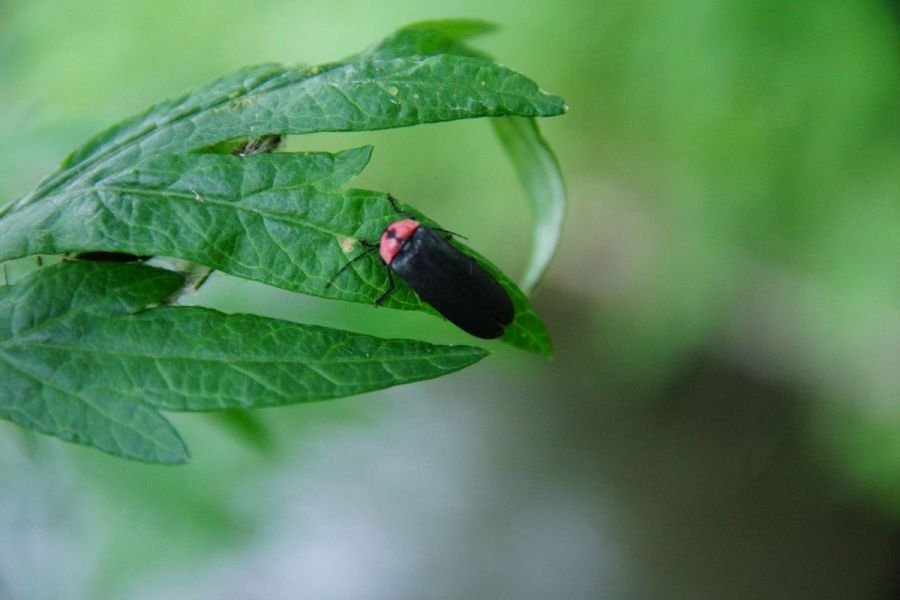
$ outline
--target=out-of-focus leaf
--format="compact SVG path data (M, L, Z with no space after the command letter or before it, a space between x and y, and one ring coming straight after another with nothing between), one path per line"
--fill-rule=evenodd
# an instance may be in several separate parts
M418 341L392 340L244 314L229 315L199 307L153 306L167 298L184 283L182 275L138 264L83 262L42 268L15 285L0 290L0 416L30 429L146 462L177 463L187 459L187 452L179 436L158 410L213 411L234 408L256 408L342 397L444 375L479 361L487 352L468 346L437 346Z
M261 453L267 453L273 449L273 441L272 434L259 414L250 410L230 409L214 413L220 426L229 432L235 437L241 439Z
M556 157L542 136L534 119L512 117L492 120L494 130L515 167L526 193L534 220L534 228L531 252L520 285L526 293L530 292L538 283L547 269L558 245L565 211L566 195L564 182Z
M448 19L417 22L403 27L395 33L379 43L368 52L381 57L446 54L475 57L489 60L489 56L465 44L466 40L494 31L497 27L488 21L461 19Z

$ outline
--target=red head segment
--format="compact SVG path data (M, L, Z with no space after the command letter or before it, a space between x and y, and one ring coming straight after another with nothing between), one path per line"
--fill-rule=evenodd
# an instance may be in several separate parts
M384 231L380 239L380 245L379 249L381 257L389 266L394 258L408 238L413 234L420 224L416 221L411 219L405 219L391 223Z

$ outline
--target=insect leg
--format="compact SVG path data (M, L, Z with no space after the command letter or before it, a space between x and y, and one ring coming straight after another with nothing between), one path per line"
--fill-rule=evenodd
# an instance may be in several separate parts
M396 286L391 269L387 264L385 267L388 278L389 285L387 290L378 297L375 302L376 307L381 305L384 300L395 290Z

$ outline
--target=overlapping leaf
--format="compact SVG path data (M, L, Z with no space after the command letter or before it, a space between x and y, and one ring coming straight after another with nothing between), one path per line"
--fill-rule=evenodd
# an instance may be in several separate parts
M378 129L464 118L512 115L539 116L558 114L565 110L562 99L544 93L528 78L486 59L464 46L462 39L485 29L480 23L422 24L405 28L375 48L340 63L302 69L268 66L248 68L182 97L161 104L98 135L66 160L61 169L0 217L0 260L30 255L101 250L178 257L294 291L360 302L372 302L384 287L384 273L370 260L326 289L327 280L358 250L357 239L373 240L393 216L381 193L341 189L341 184L364 168L371 149L365 148L335 154L281 154L238 157L194 151L242 136ZM547 332L522 293L493 267L487 265L511 292L518 315L503 340L532 351L550 354ZM405 287L387 304L396 308L431 310Z
M152 462L177 463L187 459L185 445L159 410L204 411L271 406L341 397L444 375L479 361L487 352L469 346L437 346L417 341L391 340L244 314L227 315L207 308L155 306L184 284L182 275L136 264L105 264L86 262L45 267L14 286L0 288L0 407L0 416L32 429L131 458Z
M11 213L6 220L6 243L24 245L24 253L65 252L87 249L146 255L176 256L240 276L308 294L371 304L387 287L385 271L375 255L370 260L359 261L329 286L328 281L351 259L363 251L357 240L376 240L386 225L398 217L382 193L342 188L343 183L366 167L372 147L365 147L338 153L284 153L237 156L194 153L152 156L136 166L93 186L70 193L64 203L39 202ZM520 290L494 267L486 264L509 291L518 314L503 339L521 348L542 353L550 352L545 328ZM434 311L404 285L385 302L388 307Z

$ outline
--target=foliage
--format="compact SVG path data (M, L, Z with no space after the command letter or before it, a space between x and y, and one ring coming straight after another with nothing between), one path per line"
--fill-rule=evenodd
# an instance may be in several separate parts
M372 49L340 62L301 68L267 65L242 69L211 84L155 106L98 134L74 152L30 194L0 212L0 261L35 255L107 252L176 258L300 293L370 304L387 285L384 270L377 261L359 261L330 285L331 276L361 251L359 242L373 240L396 215L383 193L343 187L367 165L373 149L368 146L336 153L234 153L243 142L266 136L383 129L467 118L553 116L565 111L562 99L544 92L528 78L496 63L464 44L466 37L486 30L480 22L421 23L403 29ZM187 458L183 443L157 410L214 410L256 407L340 397L441 375L482 359L483 350L370 337L245 315L224 315L205 309L161 306L184 286L183 276L140 265L66 263L42 270L3 292L2 369L12 382L0 400L0 414L22 425L135 459L175 463ZM517 314L502 340L525 350L550 355L547 330L517 286L476 253L462 247L492 272L511 295ZM534 146L553 165L525 185L534 191L559 172L534 123L509 152L520 165ZM527 282L530 288L550 260L560 220L551 219L532 261ZM387 307L435 312L404 285L384 303ZM550 194L545 204L561 206L562 194ZM539 224L551 213L536 210Z

